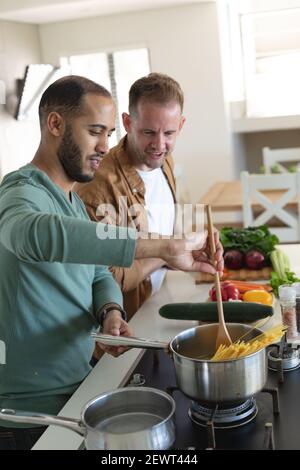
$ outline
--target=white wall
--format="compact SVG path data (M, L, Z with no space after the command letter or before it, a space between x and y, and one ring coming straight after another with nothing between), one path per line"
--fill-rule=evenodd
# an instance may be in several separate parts
M40 53L38 29L37 26L5 21L0 21L0 79L5 83L7 107L13 108L15 104L15 79L24 77L25 66L31 63L39 63L41 59ZM17 122L9 113L5 111L5 107L0 105L0 180L3 175L12 170L31 160L38 143L39 135L38 129L30 123Z
M26 65L30 63L38 63L40 60L40 52L38 26L7 21L0 21L0 79L5 81L8 91L14 90L15 84L15 79L23 77Z
M58 64L60 56L138 45L146 45L150 50L151 70L166 73L179 81L185 93L186 104L185 111L187 122L178 141L175 155L176 161L183 164L192 200L196 203L201 196L215 180L223 180L236 178L234 161L231 152L230 133L224 107L218 27L217 11L215 3L203 3L197 5L139 12L45 25L40 25L40 36L43 62Z

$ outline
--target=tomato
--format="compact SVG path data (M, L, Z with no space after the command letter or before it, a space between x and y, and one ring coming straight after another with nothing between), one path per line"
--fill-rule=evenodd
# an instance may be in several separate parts
M229 284L231 283L227 281L223 283L221 283L221 293L222 299L223 301L232 300L239 300L240 298L240 293L238 289L233 284ZM217 299L215 286L214 288L213 286L209 293L211 301L216 301Z

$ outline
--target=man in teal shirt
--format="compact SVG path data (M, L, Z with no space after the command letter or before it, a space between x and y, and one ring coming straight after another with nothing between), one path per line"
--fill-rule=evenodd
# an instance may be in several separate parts
M122 307L122 295L106 265L130 266L135 257L160 257L175 268L215 273L215 269L207 260L208 247L203 238L189 246L182 240L137 240L133 229L100 225L89 220L83 203L72 189L74 182L86 182L92 179L102 157L108 150L108 139L114 129L115 107L109 92L99 85L82 77L69 76L54 82L43 94L39 108L41 131L41 142L32 162L5 177L0 187L0 338L6 345L6 365L0 365L0 407L57 414L91 369L89 364L94 346L90 333L101 324L105 333L117 335L131 335ZM0 448L31 448L44 429L20 426L2 421L0 431ZM216 234L217 248L217 269L222 270L222 249ZM116 356L123 352L122 348L102 347Z

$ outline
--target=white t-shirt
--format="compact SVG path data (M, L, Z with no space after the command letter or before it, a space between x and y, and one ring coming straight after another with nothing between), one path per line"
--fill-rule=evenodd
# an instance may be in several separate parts
M145 207L147 211L149 232L158 233L164 235L172 235L174 230L175 212L174 201L172 192L161 168L157 168L157 169L146 171L137 170L145 185ZM151 273L152 293L156 292L161 286L166 273L166 268L161 268Z

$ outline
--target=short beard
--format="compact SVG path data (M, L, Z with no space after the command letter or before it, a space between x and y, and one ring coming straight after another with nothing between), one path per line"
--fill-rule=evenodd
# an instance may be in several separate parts
M167 157L171 154L171 150L168 151L164 153L164 156L161 163L159 162L151 162L151 158L147 165L147 153L141 151L137 145L136 144L134 140L130 140L129 143L129 149L131 153L133 158L132 163L135 165L145 165L153 170L162 167Z
M66 128L61 142L57 151L57 155L66 173L71 180L82 183L91 181L93 179L94 175L83 174L82 165L82 153L80 147L74 142L72 128L70 124L66 124Z
M152 158L148 157L147 153L137 152L136 155L137 155L137 159L141 164L146 165L150 170L150 168L153 170L158 168L162 168L163 165L167 157L170 153L171 152L165 152L163 157L162 157L161 161L151 161L151 159Z

